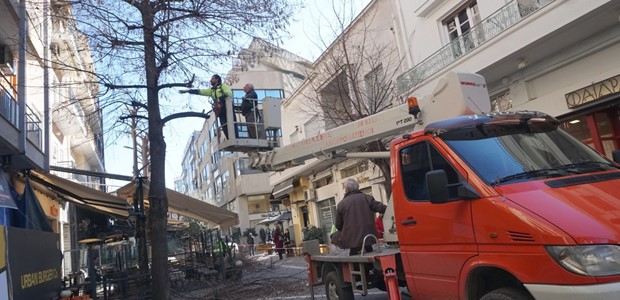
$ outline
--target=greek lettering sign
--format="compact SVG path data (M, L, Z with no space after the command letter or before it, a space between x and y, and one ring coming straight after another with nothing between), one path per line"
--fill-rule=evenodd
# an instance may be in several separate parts
M599 99L605 96L613 94L620 93L620 74L615 76L593 84L578 90L565 94L565 98L567 103L568 108L574 108L579 106Z
M5 207L10 208L17 209L17 207L12 197L9 187L8 182L3 172L0 172L0 207Z

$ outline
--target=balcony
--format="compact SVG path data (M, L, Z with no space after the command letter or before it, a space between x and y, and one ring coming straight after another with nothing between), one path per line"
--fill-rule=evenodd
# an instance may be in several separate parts
M474 26L466 33L453 40L397 78L397 89L399 94L405 93L425 80L462 57L520 22L555 0L548 0L532 1L529 5L525 6L515 0L511 1L478 24Z
M9 91L2 86L0 90L0 156L10 156L12 160L10 163L17 169L28 169L35 168L42 169L44 165L43 138L42 123L40 119L27 104L26 107L26 136L25 155L20 155L19 142L21 135L19 108L19 104Z
M74 93L70 92L67 100L56 103L50 108L51 116L54 127L54 133L59 136L71 136L70 142L72 150L84 157L87 158L89 166L94 169L103 169L103 136L98 124L102 118L99 112L86 111L82 106L83 102L89 101L89 99L78 99Z

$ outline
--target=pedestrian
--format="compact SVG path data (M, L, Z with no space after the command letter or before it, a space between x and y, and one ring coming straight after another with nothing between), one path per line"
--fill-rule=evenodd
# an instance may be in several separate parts
M285 231L284 232L282 236L283 237L283 241L284 247L286 250L287 257L292 255L292 249L290 249L291 246L290 233L288 228L287 228L283 230Z
M248 132L250 138L254 139L258 137L256 123L260 122L260 117L259 112L257 109L257 105L258 97L254 89L254 85L250 83L246 83L243 88L245 95L242 97L241 112L244 117L247 124Z
M377 237L378 239L382 239L384 235L384 228L383 219L383 215L381 212L375 220L375 225L377 232Z
M267 224L266 227L266 231L267 241L268 243L273 241L272 231L271 230L269 226L269 224Z
M359 185L357 181L350 178L345 181L345 196L338 204L336 210L336 227L341 233L341 243L340 247L344 249L350 249L348 254L353 255L359 254L362 249L362 245L364 241L364 237L369 234L377 235L377 230L375 226L374 213L384 213L386 209L386 205L375 200L372 196L362 193L359 189ZM375 242L374 239L367 239L364 251L368 252L372 251L372 246Z
M252 234L253 233L249 233L247 238L247 242L249 250L250 257L255 255L255 243L254 238Z
M280 260L284 259L283 258L284 246L284 240L281 232L280 225L281 224L276 224L276 226L274 230L273 231L273 238L274 244Z
M186 93L204 96L211 97L213 101L213 112L219 120L222 129L226 138L229 139L226 104L227 99L231 99L232 95L232 91L230 87L222 82L221 78L218 74L214 74L210 81L212 87L208 89L188 89L179 91L180 94ZM234 111L233 113L233 122L236 121ZM237 131L235 130L235 135Z
M222 257L226 257L227 247L223 239L220 237L218 240L218 249Z

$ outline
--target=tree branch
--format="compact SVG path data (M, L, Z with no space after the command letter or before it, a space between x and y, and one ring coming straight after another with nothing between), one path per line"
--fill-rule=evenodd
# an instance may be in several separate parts
M137 115L127 115L125 116L120 116L119 119L123 121L129 119L133 118L149 120L147 116Z
M148 110L148 106L146 104L136 101L131 101L131 106L136 107L140 107L146 109L144 110Z
M118 85L107 83L106 83L103 85L107 88L112 89L130 89L134 88L139 89L137 88L145 89L149 87L145 85Z
M130 45L137 46L143 46L144 44L144 42L138 41L134 41L122 40L115 38L111 39L110 40L110 41L113 47L118 46L126 46Z
M184 83L174 83L162 84L158 86L158 90L161 90L166 88L179 87L184 87L189 88L193 87L193 83L195 79L195 75L192 75L192 77L188 82Z
M206 113L202 112L185 112L177 113L167 116L162 119L162 126L164 126L167 122L172 120L174 119L186 117L200 117L205 119L209 119L210 117L210 111Z

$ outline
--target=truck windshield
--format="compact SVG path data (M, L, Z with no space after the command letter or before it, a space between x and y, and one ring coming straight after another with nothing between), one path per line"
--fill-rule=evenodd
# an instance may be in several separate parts
M544 122L532 123L486 124L452 130L441 134L441 138L484 180L489 184L494 185L562 176L572 174L580 174L619 168L594 151L554 125Z

